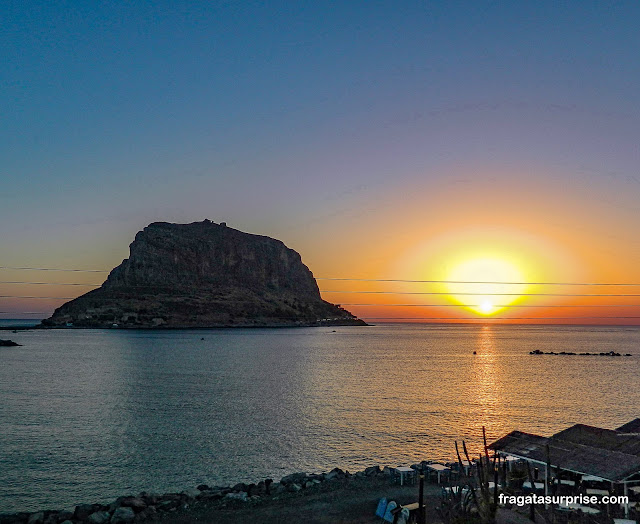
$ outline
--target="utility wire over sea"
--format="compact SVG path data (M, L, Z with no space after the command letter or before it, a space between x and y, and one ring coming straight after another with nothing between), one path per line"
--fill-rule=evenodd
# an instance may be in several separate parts
M515 286L594 287L621 288L640 287L640 283L632 282L570 282L550 281L529 282L523 281L416 279L329 277L316 277L316 281L321 282L347 283L412 284L460 286L476 286L488 285ZM639 298L640 293L588 292L546 292L462 291L427 291L335 289L320 289L321 294L341 294L369 296L393 295L410 296L529 297L608 298ZM639 319L640 316L630 315L609 316L599 315L525 317L483 315L462 317L416 316L378 316L359 314L366 320L407 320L440 321L448 320L463 321L512 320L552 320ZM479 308L483 304L467 303L408 303L404 304L356 301L339 304L346 307L409 308ZM640 308L640 304L609 303L591 304L568 303L558 304L504 304L492 304L495 309L526 308L540 309L553 308ZM90 288L99 288L102 283L35 280L0 280L0 285L15 286L66 286ZM109 273L109 270L88 268L72 268L13 266L0 266L0 270L57 273ZM5 300L15 299L60 301L73 300L76 296L55 296L55 293L42 295L36 294L8 294L0 294L0 299ZM0 311L1 314L47 315L46 311Z

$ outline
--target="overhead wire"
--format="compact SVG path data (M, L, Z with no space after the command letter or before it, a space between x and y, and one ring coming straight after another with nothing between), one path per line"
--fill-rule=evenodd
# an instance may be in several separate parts
M68 268L50 268L32 267L18 266L20 267L10 266L0 266L0 269L13 270L45 271L74 272L101 273L107 273L111 270L90 269Z
M416 292L408 291L352 290L323 290L319 292L326 294L398 295L496 296L587 297L640 297L640 293L558 293L536 292L511 293L489 292L424 291ZM314 280L321 281L440 284L467 285L526 285L549 286L613 286L640 287L640 283L626 282L539 282L485 281L389 279L318 277ZM478 318L456 317L366 317L371 319L410 320L466 320L470 321L481 320L537 320L570 319L574 320L587 319L632 319L640 317L628 316L591 316L569 317L507 317L483 316ZM571 308L640 307L640 304L558 304L540 305L512 304L496 304L492 308ZM481 307L481 304L386 304L364 303L342 303L341 306L358 307L419 307L430 308L453 307ZM110 270L77 268L62 268L15 266L0 266L0 269L13 270L90 273L108 273ZM55 285L100 288L98 283L28 281L0 281L0 284L19 285ZM71 300L78 297L37 296L33 295L0 295L0 298L60 300ZM12 313L29 314L43 314L39 312L0 312L4 314Z
M487 323L495 320L502 321L519 321L530 320L540 322L566 320L575 322L597 320L609 321L616 320L639 320L640 316L560 316L518 317L502 316L472 317L435 317L431 316L419 317L371 317L362 315L358 315L359 318L368 322L375 321L408 321L410 320L428 322L439 321L448 321L478 323Z
M383 294L406 295L445 295L450 296L454 295L475 296L545 296L568 297L640 297L640 294L616 294L598 293L594 294L580 293L512 293L490 292L408 292L382 291L351 291L329 290L321 290L322 293L355 294Z
M378 279L356 278L315 277L316 280L339 281L370 282L383 282L406 283L434 283L457 284L485 284L540 285L575 286L640 286L640 283L613 283L607 282L603 283L591 282L536 282L514 281L473 281L451 280L421 280L399 279Z
M314 277L315 280L338 281L369 282L421 283L467 284L488 284L521 285L543 285L566 286L635 286L640 287L640 283L626 282L553 282L503 281L470 281L438 279L390 279L382 278L378 279L370 278L330 277ZM112 270L85 268L61 268L18 266L0 266L0 269L13 270L45 271L76 272L101 273L108 273Z
M45 282L22 281L0 281L0 284L12 284L35 285L51 285L70 286L93 287L99 287L103 284L85 283L77 283Z

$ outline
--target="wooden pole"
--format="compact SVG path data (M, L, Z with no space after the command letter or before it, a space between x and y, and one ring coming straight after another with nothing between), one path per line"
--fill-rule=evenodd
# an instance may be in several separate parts
M629 517L629 511L628 492L628 484L626 480L623 482L624 490L624 496L628 498L627 499L625 503L625 518L628 519Z
M527 466L527 470L529 479L532 489L535 493L535 480L531 470L530 464L527 460L526 462ZM530 520L534 522L535 522L535 508L533 504L531 504L530 507Z
M494 464L494 507L497 508L498 504L498 494L499 474L498 476L499 468L499 464L497 467L495 463Z
M488 465L489 461L488 447L487 443L485 426L482 426L483 439L485 455L487 463Z
M419 478L419 492L418 503L419 505L418 510L418 514L417 518L418 524L426 524L425 520L424 495L424 465L421 465L420 473Z
M546 444L545 447L546 454L545 475L544 496L545 494L545 508L548 508L548 504L546 502L546 497L549 493L549 476L551 467L550 456L550 449L548 444Z

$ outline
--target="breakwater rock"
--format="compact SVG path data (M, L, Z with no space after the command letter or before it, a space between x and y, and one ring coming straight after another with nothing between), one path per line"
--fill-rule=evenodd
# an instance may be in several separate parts
M62 305L47 319L43 320L42 327L145 328L187 328L340 325L367 325L345 309L323 300L311 271L302 261L300 255L280 241L269 237L250 234L207 220L189 224L153 223L138 232L130 246L130 256L110 272L107 279L100 287Z
M633 355L628 353L624 354L612 351L608 352L593 353L587 352L575 353L577 352L544 352L540 350L535 350L528 353L531 355L553 355L576 356L611 356L615 357L624 356L628 357Z
M295 473L284 476L278 483L268 478L255 483L238 483L233 486L220 487L203 484L179 493L158 494L143 492L138 494L119 497L109 504L79 504L72 510L48 510L26 513L0 514L0 524L119 524L123 523L165 521L173 513L202 507L215 508L226 508L243 507L248 504L267 503L287 496L302 496L324 490L337 489L346 483L371 481L387 477L390 481L396 474L395 468L374 465L356 473L336 468L328 472L319 474ZM418 470L431 462L425 461L411 466L414 470Z

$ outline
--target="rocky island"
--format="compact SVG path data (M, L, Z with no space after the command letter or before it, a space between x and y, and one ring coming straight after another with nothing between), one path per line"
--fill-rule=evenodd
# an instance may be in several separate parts
M42 321L42 327L198 328L223 327L346 325L367 325L341 307L322 300L318 287L311 271L302 262L300 255L280 241L269 237L245 233L227 226L205 220L189 224L153 223L138 232L130 246L130 256L112 271L102 286L58 307L51 317Z

